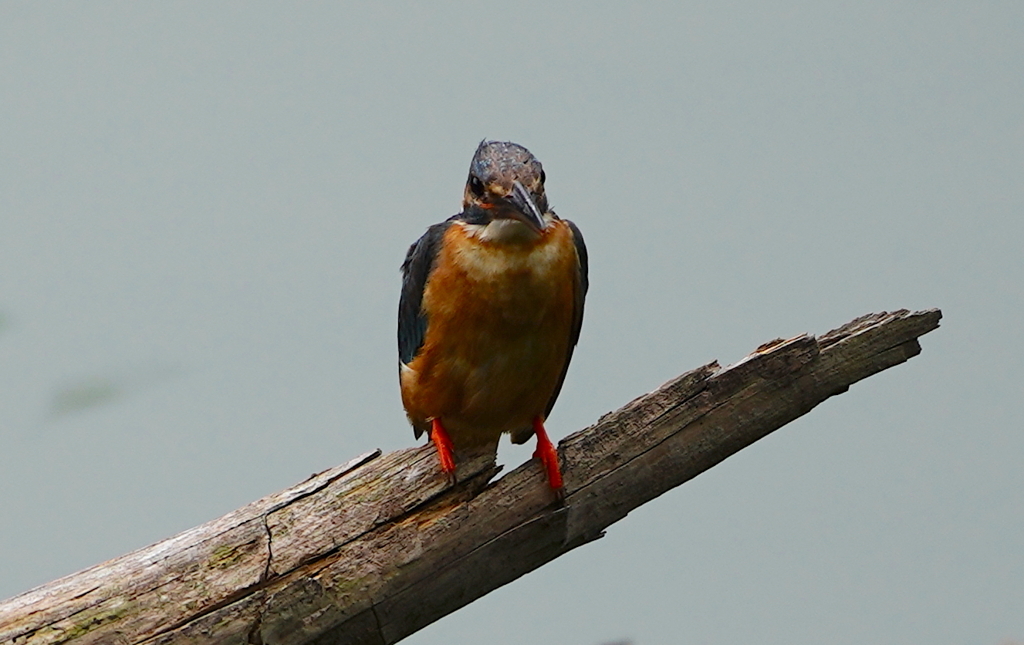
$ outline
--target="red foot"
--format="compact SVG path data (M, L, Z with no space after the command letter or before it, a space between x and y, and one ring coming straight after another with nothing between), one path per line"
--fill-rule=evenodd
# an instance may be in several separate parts
M430 436L437 449L441 470L453 480L456 467L453 452L453 444L447 432L438 418L434 418L431 422L431 427Z
M533 456L540 459L546 471L550 487L561 499L564 494L562 474L561 475L557 453L554 446L550 440L543 425L543 420L538 416L533 421L533 427L537 440L537 447Z

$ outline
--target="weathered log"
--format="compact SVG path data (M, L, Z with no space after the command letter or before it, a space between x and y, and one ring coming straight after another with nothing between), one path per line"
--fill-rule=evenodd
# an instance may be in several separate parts
M98 644L261 643L266 644L393 643L492 590L593 539L634 508L688 480L864 378L905 361L921 352L917 338L939 326L940 311L865 315L817 339L806 335L767 343L738 363L722 370L715 362L688 372L602 418L593 426L566 437L559 445L567 490L564 504L554 500L538 463L528 462L497 481L493 455L463 455L454 487L441 474L431 445L386 454L370 453L182 534L35 589L0 604L0 644Z

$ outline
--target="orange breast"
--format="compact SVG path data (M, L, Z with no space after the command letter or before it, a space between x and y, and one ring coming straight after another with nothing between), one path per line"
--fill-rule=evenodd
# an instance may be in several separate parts
M431 418L439 417L458 447L496 442L501 433L528 427L535 416L542 416L561 375L568 354L578 276L578 264L571 231L565 223L557 220L533 243L517 245L489 243L473 237L457 222L448 229L424 293L422 307L429 318L422 349L401 375L402 397L409 417L417 428L425 429Z

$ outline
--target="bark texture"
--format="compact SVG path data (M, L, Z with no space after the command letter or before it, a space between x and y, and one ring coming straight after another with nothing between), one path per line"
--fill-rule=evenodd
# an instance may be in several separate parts
M740 362L722 370L715 362L686 373L565 438L559 445L567 493L564 503L555 501L539 464L529 461L497 481L493 454L463 455L454 487L440 473L432 445L385 453L369 453L182 534L35 589L0 604L0 644L229 644L304 645L393 643L496 588L603 534L603 530L634 508L688 480L868 376L901 363L921 352L917 338L939 326L940 311L900 312L866 315L818 338L805 335L768 342Z

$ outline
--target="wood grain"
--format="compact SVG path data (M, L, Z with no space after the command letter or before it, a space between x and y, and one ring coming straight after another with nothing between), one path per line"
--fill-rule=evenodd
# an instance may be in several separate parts
M866 315L818 338L805 335L766 343L740 362L723 369L714 363L692 370L605 416L592 426L568 436L558 445L568 494L561 505L554 499L539 465L531 461L493 482L499 469L488 452L460 456L458 484L451 485L438 469L431 445L387 453L371 452L182 534L35 589L0 604L0 644L227 644L304 645L393 643L492 590L603 534L604 529L638 506L687 481L864 378L915 357L921 350L917 338L939 326L940 311L903 311Z

